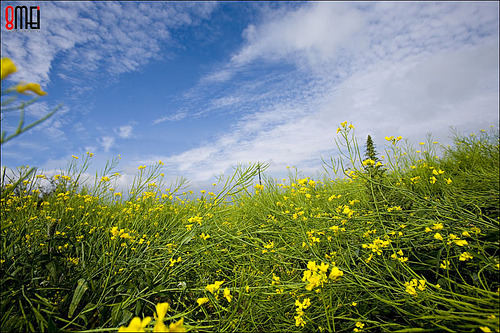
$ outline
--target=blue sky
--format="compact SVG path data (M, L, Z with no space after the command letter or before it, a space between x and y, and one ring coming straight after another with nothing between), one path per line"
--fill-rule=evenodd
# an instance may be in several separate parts
M2 166L14 167L27 164L38 167L48 174L56 173L72 155L82 156L87 150L95 153L91 171L102 169L107 160L120 155L120 186L129 186L138 166L163 160L167 179L186 177L195 189L208 188L217 175L240 163L267 162L269 175L280 177L287 175L287 166L294 166L309 177L322 170L321 158L336 155L335 133L339 123L347 120L355 126L357 136L362 144L370 133L380 151L384 151L384 136L402 136L417 144L430 132L441 144L450 142L450 126L468 134L498 124L499 60L499 2L120 2L2 2L1 56L11 58L19 70L4 83L13 84L20 81L39 82L48 94L28 110L28 120L35 120L62 102L65 106L48 121L3 146L1 152ZM41 27L39 31L10 32L5 29L5 6L21 4L40 5ZM7 115L2 122L2 131L12 132L17 124L17 115Z

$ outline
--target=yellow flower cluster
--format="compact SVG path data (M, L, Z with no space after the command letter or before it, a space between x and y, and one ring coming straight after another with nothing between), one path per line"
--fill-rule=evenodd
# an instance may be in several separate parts
M408 257L404 257L404 254L402 250L399 250L398 252L391 255L391 258L396 260L396 259L403 263L407 261L408 261ZM397 256L399 255L400 257Z
M426 284L426 281L422 279L418 280L417 279L413 279L409 282L405 282L406 290L409 294L413 296L417 296L417 289L421 291L424 291L426 287L425 282Z
M307 270L304 271L302 281L307 282L306 289L310 291L313 289L323 285L327 280L327 272L330 266L329 264L322 263L317 266L315 261L309 261L307 266ZM333 266L330 273L328 277L334 281L343 276L343 272L333 263ZM318 292L321 290L315 290Z
M371 250L379 255L383 254L382 253L382 249L386 247L391 243L390 239L385 240L381 240L378 236L371 244L362 244L362 247L371 249Z
M303 318L304 314L305 314L303 310L308 308L311 305L310 298L305 298L302 303L298 298L295 302L296 307L297 305L297 310L296 308L297 315L294 317L296 321L295 325L304 327L306 323Z
M262 250L262 253L266 253L270 251L271 252L275 252L274 247L274 241L268 241L267 244L263 245L265 249Z
M190 218L189 217L188 222L192 224L197 223L200 225L202 225L203 217L197 216L195 216Z
M226 280L221 280L223 281L216 281L212 284L208 284L205 288L207 290L215 296L215 299L218 299L218 292L221 286L224 282ZM230 289L226 287L223 291L223 295L229 303L230 302L231 302L233 297L231 294ZM197 298L197 304L201 306L209 301L208 297Z
M184 317L175 323L171 323L168 328L164 323L164 319L169 307L169 303L158 303L156 306L156 314L154 314L155 320L155 324L153 328L153 332L186 332L187 330L184 326ZM138 317L134 317L130 323L128 327L122 326L118 329L118 332L146 332L145 328L151 321L151 317L146 317L142 319Z

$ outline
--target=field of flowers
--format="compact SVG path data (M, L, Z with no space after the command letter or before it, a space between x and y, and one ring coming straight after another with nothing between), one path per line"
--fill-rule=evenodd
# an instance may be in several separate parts
M88 332L141 331L240 331L279 332L285 331L390 332L498 332L500 279L499 254L499 142L498 129L456 136L452 146L444 147L430 138L414 147L400 137L386 137L387 143L380 156L369 143L363 153L354 134L354 127L344 121L337 130L338 158L325 161L324 177L306 177L290 167L288 178L276 180L265 176L265 165L255 164L235 167L234 172L219 180L217 194L210 188L194 197L182 189L182 181L167 188L162 181L165 167L161 161L151 166L139 166L132 188L127 193L115 192L117 159L112 160L90 186L83 179L92 159L92 153L69 157L69 167L53 177L21 167L16 184L2 178L0 207L1 227L0 261L1 279L1 331L39 332L72 331ZM49 191L42 182L53 184ZM262 185L257 179L264 171Z
M219 194L203 191L200 198L190 199L175 189L165 189L160 186L162 162L148 167L140 166L130 197L126 200L110 186L117 175L111 162L93 187L78 186L78 180L89 165L92 155L73 156L68 170L52 177L53 190L42 197L37 185L46 175L34 173L1 200L1 331L111 331L120 330L191 331L430 331L490 332L499 330L499 154L498 135L493 131L456 137L454 146L444 148L443 158L436 158L437 142L420 142L418 150L401 146L401 138L387 137L386 153L381 161L361 157L352 126L342 123L337 132L343 157L329 162L332 169L347 168L346 177L314 179L289 171L289 178L278 181L264 177L264 185L254 185L258 165L237 168ZM4 193L12 186L2 183Z

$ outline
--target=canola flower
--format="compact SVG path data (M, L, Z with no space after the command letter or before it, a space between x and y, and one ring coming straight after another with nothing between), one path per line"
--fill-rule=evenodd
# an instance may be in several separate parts
M28 92L33 92L40 96L48 94L42 90L39 84L35 83L21 83L16 86L16 91L19 93L25 94ZM17 68L10 58L1 58L1 80L5 79L5 78L14 73L17 72Z
M221 281L215 281L215 283L207 285L205 289L209 291L211 293L215 295L215 293L219 290L220 286L224 283L225 280Z
M1 80L14 73L18 70L17 69L15 65L10 58L2 58L1 61Z
M35 83L29 83L25 84L20 84L16 86L16 91L19 93L25 94L28 92L33 92L38 95L40 96L47 95L47 93L43 91L42 90L39 84Z
M315 261L309 261L307 266L307 270L303 272L302 282L307 282L305 288L310 291L314 289L324 285L327 281L328 278L336 282L344 273L333 263L330 273L327 278L327 272L330 266L330 265L326 263L322 263L318 266Z
M426 281L422 279L418 280L417 279L413 279L409 282L405 282L405 287L406 287L405 291L411 295L413 296L417 296L417 289L420 291L424 291L426 288Z
M297 327L300 326L304 327L306 323L303 317L305 314L304 310L308 308L311 304L311 302L309 298L305 298L301 303L299 299L298 298L295 302L295 306L297 306L296 311L297 315L294 318L296 322L295 324Z
M178 321L174 323L171 323L168 328L164 323L165 316L170 307L168 303L158 303L156 306L156 313L154 313L155 323L152 332L186 332L187 330L184 324L184 318L182 318ZM149 324L151 322L152 318L148 316L143 319L136 317L133 318L130 323L127 327L121 326L118 330L118 332L146 332L146 328Z
M358 321L357 323L356 321L355 328L352 330L355 332L361 332L363 329L365 325L364 323Z

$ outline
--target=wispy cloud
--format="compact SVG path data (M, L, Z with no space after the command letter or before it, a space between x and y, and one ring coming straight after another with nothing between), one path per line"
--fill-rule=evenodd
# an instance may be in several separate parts
M115 133L120 137L124 139L130 138L132 137L133 127L130 123L129 125L120 126L119 128L115 129Z
M214 174L227 170L229 166L242 162L263 161L271 163L271 169L277 171L288 165L296 165L304 171L320 170L321 166L320 156L335 154L334 132L339 123L345 120L353 121L360 139L371 133L381 146L385 135L401 135L417 141L428 131L445 141L449 134L449 125L473 130L498 122L498 13L494 4L457 3L452 4L396 3L358 4L330 3L310 3L288 12L279 11L272 13L260 24L249 25L243 35L245 43L218 72L209 73L189 95L192 99L205 94L213 95L212 104L199 112L213 112L215 106L239 109L239 120L227 131L212 141L177 155L160 157L171 168L196 181L206 181ZM225 80L231 80L232 90L220 90ZM294 66L284 75L282 69L287 64Z
M102 147L106 153L110 151L111 148L115 146L115 137L105 136L100 139L98 139L98 142Z
M51 81L51 75L56 74L74 84L98 84L99 78L106 77L107 81L115 79L117 75L137 70L152 59L160 57L161 44L166 42L175 48L175 43L171 37L170 30L184 26L197 24L208 17L217 4L211 3L199 3L195 5L187 3L166 3L162 2L145 4L134 2L44 2L40 5L43 21L43 28L37 33L9 33L9 38L2 38L2 55L12 58L19 68L27 69L17 74L19 79L47 84ZM64 58L61 68L52 68L56 56ZM9 2L3 2L1 7L3 13ZM2 25L2 34L8 33Z
M174 114L163 116L154 120L153 123L154 125L167 121L173 121L171 122L179 121L183 119L187 116L187 113L183 111L181 111Z

